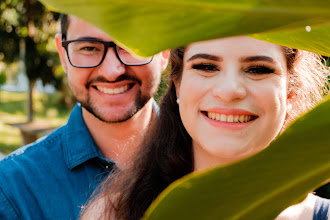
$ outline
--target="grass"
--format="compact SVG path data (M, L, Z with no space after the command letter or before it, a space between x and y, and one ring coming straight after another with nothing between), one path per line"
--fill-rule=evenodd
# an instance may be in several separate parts
M21 138L19 129L8 125L10 123L22 123L27 121L26 110L26 105L27 93L17 93L2 91L0 91L0 152L7 154L15 150L21 146ZM47 125L57 127L65 124L71 110L68 106L58 104L60 94L44 94L34 91L34 99L33 103L34 109L34 121L39 122L46 123Z

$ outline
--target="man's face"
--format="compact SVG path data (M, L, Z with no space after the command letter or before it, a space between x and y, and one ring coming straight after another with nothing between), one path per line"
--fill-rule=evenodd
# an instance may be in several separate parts
M68 76L69 85L78 102L87 110L100 120L110 123L125 121L129 119L145 105L154 95L158 87L160 81L161 71L166 67L167 63L166 53L162 53L155 55L151 63L141 66L126 66L119 61L115 53L114 48L109 48L103 61L99 66L91 68L81 68L73 67L70 63L64 48L61 45L61 35L56 35L56 43L63 67ZM69 16L69 24L65 40L73 40L85 38L92 38L104 41L112 41L110 37L102 31L94 26L80 19L73 16Z

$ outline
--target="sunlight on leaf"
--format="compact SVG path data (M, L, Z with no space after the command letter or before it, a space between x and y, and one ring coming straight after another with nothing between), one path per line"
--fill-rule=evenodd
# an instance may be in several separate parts
M101 28L116 41L142 56L149 56L169 48L174 48L194 42L209 39L239 35L268 32L266 36L258 36L268 41L284 43L289 46L320 52L324 55L330 55L330 38L321 31L327 30L330 19L330 0L320 2L308 0L293 1L281 0L266 1L262 0L239 0L235 1L213 0L187 0L183 1L173 0L142 0L138 1L128 0L83 0L41 0L46 4L63 12L75 15ZM310 35L300 34L294 32L304 29L308 25L314 27L319 26L322 35L315 39ZM294 33L295 41L287 41L286 37ZM321 37L325 47L316 43ZM289 31L287 35L281 36L280 31ZM314 43L310 46L309 40ZM273 40L272 31L275 35Z

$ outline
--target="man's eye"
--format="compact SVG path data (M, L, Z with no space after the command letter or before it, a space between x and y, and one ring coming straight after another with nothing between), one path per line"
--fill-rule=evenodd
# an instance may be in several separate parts
M217 71L219 70L217 66L213 64L194 64L192 67L193 69L205 71Z
M263 66L253 66L248 68L247 68L246 72L250 74L258 75L259 74L270 74L275 72L275 70L271 68Z
M85 46L85 47L80 48L80 50L85 51L97 51L97 48L95 47L89 47Z

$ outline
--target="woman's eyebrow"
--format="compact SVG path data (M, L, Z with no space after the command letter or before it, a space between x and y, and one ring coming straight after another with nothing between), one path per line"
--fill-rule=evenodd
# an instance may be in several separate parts
M199 54L196 54L190 57L187 61L188 62L192 60L200 58L207 59L215 61L220 61L224 60L220 57L213 55L201 53L197 53Z
M240 58L240 62L247 62L260 61L264 61L274 63L276 63L273 58L272 58L268 56L251 56L247 57L244 57Z

